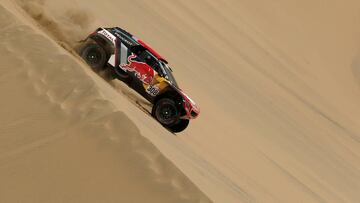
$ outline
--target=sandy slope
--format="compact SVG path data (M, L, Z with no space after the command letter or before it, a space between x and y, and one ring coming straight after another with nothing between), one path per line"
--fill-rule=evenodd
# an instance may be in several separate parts
M22 23L1 6L0 17L1 89L0 146L0 202L208 202L207 198L146 139L142 137L138 128L125 114L117 109L101 91L108 89L116 94L104 81L91 79L97 76L92 73L87 73L74 58L29 26ZM124 109L128 104L122 103Z
M149 143L141 137L146 137L214 202L360 202L360 178L360 92L359 37L360 3L354 0L325 2L320 0L288 1L241 0L199 1L137 0L86 1L32 0L2 1L22 20L30 22L16 5L21 5L35 20L38 26L32 26L35 30L39 28L54 40L66 47L74 46L74 42L98 26L122 26L150 43L172 63L180 84L201 106L202 114L182 136L174 137L131 103L141 98L119 83L112 83L113 89L91 73L85 73L76 60L44 38L35 31L15 32L19 27L2 36L1 52L1 63L14 69L3 68L1 92L5 99L1 101L1 139L1 178L14 185L0 184L6 198L14 197L14 188L21 186L17 193L35 200L91 200L120 201L124 198L142 198L143 194L163 202L186 201L208 200ZM12 46L14 36L23 36L24 47ZM130 193L135 190L139 195L125 196L121 189ZM38 53L18 52L35 47ZM49 70L45 64L55 64L57 68ZM34 191L23 192L36 185ZM142 166L144 170L132 171ZM56 50L49 54L45 50Z

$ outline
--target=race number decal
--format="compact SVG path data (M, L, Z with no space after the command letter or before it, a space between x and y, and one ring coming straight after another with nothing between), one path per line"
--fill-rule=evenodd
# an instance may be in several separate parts
M159 88L157 86L149 85L149 86L146 90L146 92L152 96L155 96L159 94Z

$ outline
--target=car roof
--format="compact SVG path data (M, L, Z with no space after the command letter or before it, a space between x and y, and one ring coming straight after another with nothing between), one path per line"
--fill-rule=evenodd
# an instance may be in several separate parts
M167 64L168 63L166 59L164 58L157 52L153 49L147 44L143 41L139 39L136 41L152 53L155 57L164 62Z
M118 27L116 27L114 28L116 32L119 32L128 37L132 39L132 41L137 42L137 44L142 46L152 53L157 59L162 61L166 63L166 64L168 63L166 59L163 57L157 52L149 45L143 41L139 39L130 33L123 29Z

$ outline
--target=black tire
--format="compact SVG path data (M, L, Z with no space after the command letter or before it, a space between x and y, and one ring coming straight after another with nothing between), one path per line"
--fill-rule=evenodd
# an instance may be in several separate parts
M114 71L117 79L129 85L131 83L132 79L130 75L126 72L123 70L119 68L116 68Z
M169 128L172 132L177 133L184 131L188 126L190 121L187 119L179 119L178 123L175 124L169 127Z
M166 98L162 98L154 104L152 111L152 114L154 118L158 121L164 126L170 129L170 127L178 123L180 119L180 112L177 107L175 103L172 99Z
M114 67L106 67L104 70L99 73L99 75L103 77L106 81L110 81L115 79L116 77L117 79L117 76L113 68Z
M107 62L107 55L105 50L99 45L95 43L88 43L82 48L81 52L81 56L85 61L92 69L93 71L98 72L104 69Z

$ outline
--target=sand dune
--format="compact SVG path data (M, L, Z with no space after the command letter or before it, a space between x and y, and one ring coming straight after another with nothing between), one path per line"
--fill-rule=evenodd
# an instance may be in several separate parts
M0 112L0 202L230 202L360 202L360 111L359 20L360 3L353 0L345 2L338 0L325 3L319 0L292 1L204 0L199 1L135 0L108 1L2 0L0 16L1 105ZM107 83L90 71L75 54L76 42L98 26L119 26L127 29L151 44L170 61L181 87L198 102L202 110L201 116L190 124L190 128L179 136L173 136L137 107L137 103L148 105L141 97L119 82Z
M101 80L95 81L91 77L98 77L92 73L87 73L75 59L47 38L29 26L18 20L1 5L0 9L1 45L0 53L2 66L1 71L1 103L0 138L1 142L0 153L0 202L164 202L209 202L203 194L146 139L142 137L139 130L126 114L120 111L103 95L101 88L112 88Z

